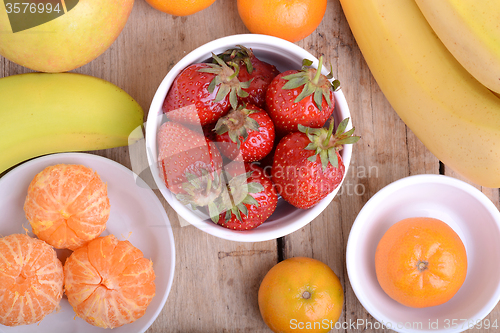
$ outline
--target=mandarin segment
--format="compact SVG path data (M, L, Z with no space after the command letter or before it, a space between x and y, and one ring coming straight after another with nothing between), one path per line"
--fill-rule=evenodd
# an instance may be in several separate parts
M376 249L375 262L377 278L383 290L393 299L406 306L420 308L440 305L450 300L458 291L466 278L467 268L467 258L465 248L461 240L454 230L445 223L437 219L431 218L409 218L398 222L389 228L380 241Z
M120 241L113 235L96 238L72 253L64 265L65 281L65 292L71 305L78 316L93 325L105 328L115 328L133 322L143 316L155 293L155 275L152 262L144 258L142 252L127 241Z
M110 212L110 206L107 194L107 186L93 170L82 165L73 165L59 164L46 168L34 177L28 188L28 194L25 201L24 208L25 214L32 227L34 233L41 239L58 249L67 248L73 250L100 235L105 228Z
M63 294L63 267L56 255L55 251L51 246L44 242L26 235L15 234L0 238L0 324L8 326L26 325L38 322L48 314L54 311L58 306Z

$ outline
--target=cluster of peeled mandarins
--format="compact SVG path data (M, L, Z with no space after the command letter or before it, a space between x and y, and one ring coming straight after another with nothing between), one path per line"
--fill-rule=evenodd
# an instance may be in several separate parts
M155 275L152 262L144 257L142 252L127 241L120 241L113 235L98 237L105 229L110 213L110 205L107 193L107 186L93 170L81 165L58 164L46 168L34 177L29 186L23 210L37 238L24 234L15 234L0 238L0 296L0 324L8 326L26 325L38 322L57 309L64 293L76 314L90 324L104 328L114 328L133 322L143 316L155 293ZM73 251L63 264L58 258L55 249L68 249Z

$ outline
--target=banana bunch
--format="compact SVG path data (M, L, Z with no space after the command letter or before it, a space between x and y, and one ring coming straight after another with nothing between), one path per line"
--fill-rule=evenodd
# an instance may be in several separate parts
M116 86L104 80L85 75L69 73L50 74L42 73L29 73L0 78L0 173L20 162L44 154L67 151L81 151L103 149L127 145L129 134L143 123L143 110L131 96Z
M414 0L340 0L349 25L374 77L388 100L401 118L433 154L448 166L473 182L482 186L495 188L500 187L500 99L490 90L471 75L450 52L434 32ZM452 0L440 0L433 3L450 1Z
M500 0L415 0L428 22L443 43L459 62L479 81L484 85L495 92L500 94Z

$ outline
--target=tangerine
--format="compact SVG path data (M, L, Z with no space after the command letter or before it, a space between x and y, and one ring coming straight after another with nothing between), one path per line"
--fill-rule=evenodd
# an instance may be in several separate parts
M70 304L78 316L94 326L105 328L115 328L133 322L143 316L155 293L155 275L152 262L144 258L142 252L127 241L119 241L113 234L108 236L96 238L73 252L67 259L64 265L64 290Z
M207 8L215 2L215 0L147 0L145 1L154 8L165 13L177 16L188 16Z
M408 307L420 308L440 305L451 299L461 287L466 277L467 269L467 258L465 248L460 238L452 228L442 221L434 218L409 218L398 222L389 228L380 241L376 249L375 258L376 275L381 287L391 298Z
M263 320L273 332L285 333L290 332L329 332L338 320L341 314L344 300L343 289L338 278L331 268L322 262L311 258L301 257L294 257L282 261L270 269L261 283L258 293L258 303Z
M63 267L52 247L43 241L23 234L13 234L0 239L0 324L8 326L26 325L38 322L57 308L63 295Z
M24 206L25 214L36 236L58 249L66 248L73 250L100 235L105 228L110 212L110 206L107 194L107 186L93 170L82 165L57 164L46 168L34 177L29 186Z
M327 5L327 0L237 0L238 12L243 22L250 32L257 34L265 34L285 39L291 42L296 42L310 35L320 24L325 14Z

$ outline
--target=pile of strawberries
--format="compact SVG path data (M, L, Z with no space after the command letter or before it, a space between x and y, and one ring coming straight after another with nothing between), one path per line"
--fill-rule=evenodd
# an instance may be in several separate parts
M339 152L345 144L355 143L360 137L353 136L354 128L346 132L349 119L344 119L334 132L333 114L335 102L333 93L339 86L338 81L329 82L333 74L326 76L320 73L324 61L321 56L317 69L311 67L312 62L304 59L302 69L280 73L274 65L259 60L250 49L239 46L213 56L213 63L196 63L185 68L175 79L163 103L163 110L167 120L161 126L158 133L159 165L161 176L169 190L183 203L195 209L204 209L215 223L234 230L249 230L262 224L275 210L279 195L293 206L303 209L312 207L334 190L340 183L344 175L345 168Z

